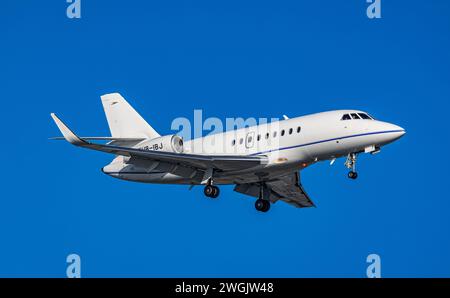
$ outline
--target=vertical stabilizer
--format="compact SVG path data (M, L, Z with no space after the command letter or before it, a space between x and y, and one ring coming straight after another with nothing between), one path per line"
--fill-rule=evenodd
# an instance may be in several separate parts
M102 102L112 137L125 138L133 138L146 137L152 139L160 136L134 109L119 93L113 93L109 94L106 94L101 97Z

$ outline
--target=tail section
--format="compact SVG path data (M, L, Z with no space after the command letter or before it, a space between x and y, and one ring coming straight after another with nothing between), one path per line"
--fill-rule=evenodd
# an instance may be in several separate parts
M111 133L111 136L117 138L140 138L145 137L153 139L160 136L134 109L119 93L112 93L101 96L102 103Z

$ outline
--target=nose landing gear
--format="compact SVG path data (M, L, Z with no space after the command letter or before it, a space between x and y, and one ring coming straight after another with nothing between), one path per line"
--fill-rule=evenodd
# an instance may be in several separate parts
M356 179L358 176L357 172L356 171L356 166L357 154L355 153L351 153L349 154L348 155L345 164L345 165L350 171L348 174L348 178L352 179Z

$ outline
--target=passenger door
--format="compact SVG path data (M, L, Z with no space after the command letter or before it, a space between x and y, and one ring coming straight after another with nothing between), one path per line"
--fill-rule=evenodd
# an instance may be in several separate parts
M253 147L254 141L254 132L249 132L248 134L247 132L245 144L247 149L249 149Z

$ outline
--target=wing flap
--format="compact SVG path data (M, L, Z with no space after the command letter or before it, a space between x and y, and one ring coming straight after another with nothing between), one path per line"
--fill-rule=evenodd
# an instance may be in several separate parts
M282 177L282 179L267 183L274 193L275 192L279 197L279 199L294 206L299 208L308 207L314 207L315 205L304 190L300 183L299 174L300 173L296 172L293 174Z
M304 190L300 183L299 174L298 172L294 172L274 180L265 182L265 191L268 192L267 197L271 202L275 202L279 200L283 201L298 208L315 207L315 205ZM251 183L247 184L238 184L234 189L235 191L254 197L259 197L259 184L255 183Z

